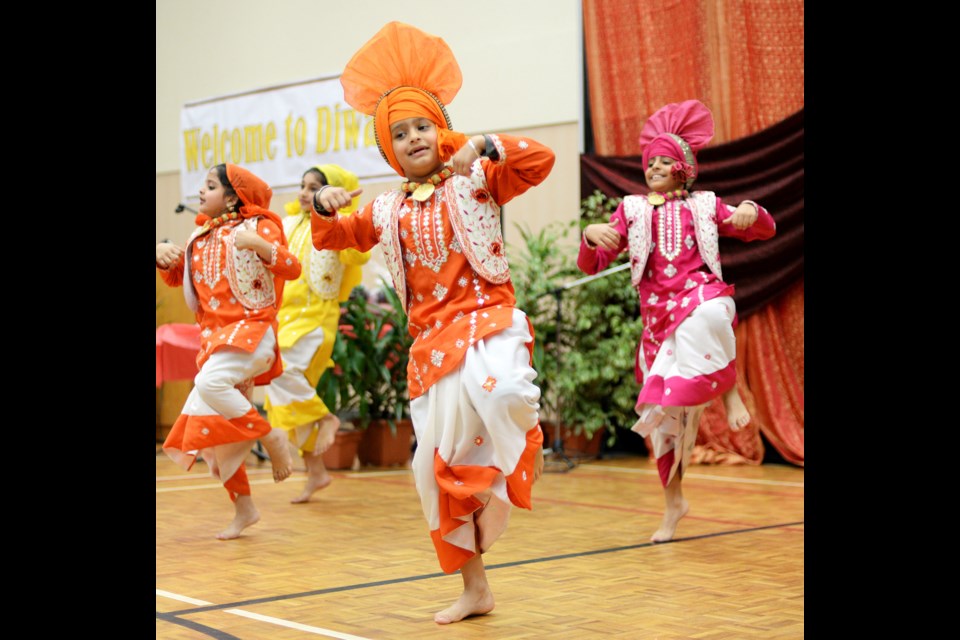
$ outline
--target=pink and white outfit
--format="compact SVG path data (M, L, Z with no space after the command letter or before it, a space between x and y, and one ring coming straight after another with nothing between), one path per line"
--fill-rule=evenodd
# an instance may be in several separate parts
M742 230L724 221L736 210L711 192L704 191L668 199L658 198L653 205L645 195L626 196L609 221L620 235L620 242L615 251L591 246L584 237L578 257L578 268L590 275L603 270L622 252L629 249L632 284L638 293L644 329L636 358L636 380L643 384L635 408L640 417L632 429L644 436L651 436L663 486L667 485L677 471L682 475L694 446L700 414L707 403L735 386L735 346L736 306L733 299L734 286L723 282L718 240L720 235L747 241L768 239L775 234L775 222L767 210L757 204L758 218L752 226ZM673 156L691 184L697 170L692 152L712 137L712 118L709 122L709 136L688 134L696 143L678 144L676 135L655 137L644 152L645 164L649 154ZM702 111L692 108L688 112L696 111L699 124L704 124ZM653 117L647 123L665 124Z

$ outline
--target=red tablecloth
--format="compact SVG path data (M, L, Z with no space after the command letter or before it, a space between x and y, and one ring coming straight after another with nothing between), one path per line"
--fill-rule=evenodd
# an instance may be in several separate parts
M163 382L176 380L193 379L197 374L196 358L200 348L200 329L198 324L171 323L162 325L156 329L156 386L160 387Z

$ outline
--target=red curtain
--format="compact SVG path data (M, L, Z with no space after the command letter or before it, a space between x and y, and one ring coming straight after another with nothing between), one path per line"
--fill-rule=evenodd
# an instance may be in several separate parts
M804 466L804 285L802 279L782 297L740 323L736 329L737 345L737 387L751 415L751 425L739 432L732 432L727 425L725 410L719 398L708 407L702 418L696 446L691 458L694 462L732 464L742 463L759 464L765 456L761 432L787 462Z
M601 155L622 155L638 153L637 139L646 118L663 105L696 97L710 108L715 118L715 145L766 129L804 106L804 0L663 0L656 2L638 2L634 0L582 0L587 87L596 154Z

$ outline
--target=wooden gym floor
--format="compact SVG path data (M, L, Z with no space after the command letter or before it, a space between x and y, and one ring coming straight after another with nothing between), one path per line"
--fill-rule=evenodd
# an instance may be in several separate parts
M441 573L430 540L409 469L331 472L334 481L308 504L290 505L305 481L301 460L285 483L274 484L268 466L251 456L248 471L261 520L234 541L219 541L214 536L232 520L233 507L221 486L207 474L202 462L187 474L158 452L156 460L156 635L157 639L276 639L315 638L426 639L588 638L675 639L803 638L804 632L804 470L786 465L692 467L684 479L684 493L692 506L671 543L654 545L647 541L662 517L663 498L654 463L642 456L583 461L569 472L546 472L534 489L534 511L513 509L509 528L484 557L497 605L492 613L448 626L435 625L431 615L460 596L461 577ZM554 461L548 470L566 468Z

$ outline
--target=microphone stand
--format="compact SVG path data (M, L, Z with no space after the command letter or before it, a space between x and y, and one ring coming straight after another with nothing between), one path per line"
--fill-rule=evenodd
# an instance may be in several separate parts
M612 274L630 267L631 263L627 262L599 273L572 281L542 295L541 298L551 294L555 297L557 306L556 313L556 335L557 353L556 357L559 369L560 357L560 334L562 322L562 296L565 291L589 282ZM553 459L561 462L565 467L562 471L567 472L576 466L572 459L565 454L562 433L563 422L559 406L557 407L558 418L554 436L554 440L550 448Z

